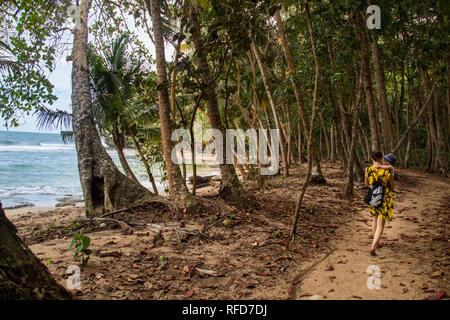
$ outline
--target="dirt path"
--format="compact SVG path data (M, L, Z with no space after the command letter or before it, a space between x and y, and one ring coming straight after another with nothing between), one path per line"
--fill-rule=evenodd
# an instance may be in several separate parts
M371 241L368 237L371 229L371 218L366 208L362 208L359 216L355 215L354 220L339 228L343 239L334 243L334 248L330 248L331 253L312 267L308 266L299 271L293 282L291 298L300 299L420 299L438 295L444 289L449 295L450 281L450 262L449 217L450 197L448 192L450 185L449 180L404 169L400 174L400 180L397 184L397 190L394 194L394 220L388 224L381 239L382 246L377 250L377 257L370 256L369 252ZM381 271L380 289L369 289L367 283L369 276L366 269L370 266Z

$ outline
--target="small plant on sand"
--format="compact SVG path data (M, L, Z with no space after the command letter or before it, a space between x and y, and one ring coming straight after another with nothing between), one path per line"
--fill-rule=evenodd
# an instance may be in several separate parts
M90 238L86 236L80 231L80 232L75 234L73 239L72 240L69 245L69 248L75 247L74 255L74 259L77 261L81 260L83 266L86 265L89 260L92 251L88 248L90 244Z

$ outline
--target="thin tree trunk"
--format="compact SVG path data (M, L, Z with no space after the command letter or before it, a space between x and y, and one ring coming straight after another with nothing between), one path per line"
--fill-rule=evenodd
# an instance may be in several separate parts
M371 37L371 43L372 55L374 63L375 75L376 89L378 97L378 100L381 111L382 116L381 120L382 130L382 134L384 141L384 145L387 150L391 150L393 146L393 137L392 122L389 116L388 104L386 90L386 82L382 64L381 64L379 51L377 43L376 35L372 33Z
M258 64L268 99L272 109L272 113L274 117L276 128L278 131L278 136L280 143L281 154L282 158L283 172L283 176L286 177L289 175L287 156L286 151L285 140L284 140L277 109L270 89L266 75L265 69L260 56L259 51L255 44L253 39L251 39L251 46L254 55Z
M132 139L134 145L146 169L147 174L152 185L155 194L159 194L154 177L151 171L151 169L139 143L132 129L129 129L128 132L130 135Z
M435 81L431 89L430 90L422 108L417 115L409 127L404 133L397 144L395 148L393 148L391 152L395 154L401 146L410 132L412 131L417 124L425 111L429 106L433 93L437 85L437 81Z
M369 120L371 135L372 146L372 151L376 150L381 151L381 144L379 136L378 123L376 112L374 99L373 94L372 83L370 71L370 64L368 50L368 45L360 31L361 27L361 23L357 23L361 20L359 15L355 15L354 23L354 27L355 33L357 38L361 44L360 57L361 55L361 71L363 75L365 92L366 96L366 103L368 108Z
M332 162L336 161L335 160L335 126L333 122L330 129L330 155L329 160Z
M308 167L306 177L301 189L299 197L296 204L294 219L291 231L292 240L296 239L295 238L300 211L303 199L311 177L312 171L312 163L313 159L312 154L312 137L314 125L314 122L317 110L316 106L317 100L320 71L318 59L316 49L315 39L313 33L311 19L310 15L308 2L305 2L305 5L307 16L308 25L311 38L311 45L315 60L315 76L312 109L311 125L310 127L308 141Z
M166 66L163 29L160 6L162 0L152 0L151 3L147 0L146 3L151 12L155 44L157 77L158 81L158 98L162 140L165 163L168 176L169 188L170 195L176 199L183 201L188 193L188 189L185 185L179 166L173 163L171 159L171 154L174 144L171 140L171 136L175 126L170 117L171 113L171 109L168 92L167 68Z
M279 11L278 9L275 13L275 18L277 25L277 27L283 49L283 50L288 67L291 84L293 88L300 115L303 123L303 128L305 132L306 137L308 137L309 130L311 125L304 104L300 89L295 80L294 76L296 73L290 49L289 44L283 24ZM311 150L313 159L313 165L312 180L316 183L325 183L326 181L322 173L318 156L315 143L313 142ZM311 34L314 39L314 36L311 29Z
M226 132L222 122L215 89L215 83L206 56L207 51L201 38L201 31L199 21L198 21L196 9L192 6L188 18L190 22L192 35L194 44L197 64L204 87L204 95L206 102L210 122L212 127L222 132L223 138L223 158L227 159L225 146ZM242 196L245 192L240 183L237 176L233 165L224 163L219 165L222 178L219 193L222 197L230 201L242 202Z
M124 171L128 178L135 181L135 182L140 184L134 173L130 167L128 162L124 153L125 142L125 138L122 134L118 132L117 128L113 128L113 143L119 158L119 160L121 164Z
M353 188L354 176L353 171L356 154L355 145L356 147L356 136L358 129L359 107L361 98L362 76L359 76L359 81L357 91L357 96L353 112L353 123L351 139L350 152L350 158L348 168L348 181L346 185L345 191L345 195L349 196L353 194Z
M319 115L323 132L325 143L326 148L327 152L327 158L329 161L330 157L330 153L331 155L330 148L330 144L328 138L328 134L326 128L325 122L323 117L322 112L319 112Z

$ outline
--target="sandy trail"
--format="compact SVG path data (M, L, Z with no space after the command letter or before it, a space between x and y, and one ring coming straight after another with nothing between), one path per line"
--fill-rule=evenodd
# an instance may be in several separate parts
M382 245L377 251L377 256L370 256L369 252L371 241L369 237L372 221L367 207L362 208L360 215L356 215L352 221L340 228L342 239L334 244L335 248L330 248L331 253L315 266L304 268L294 278L291 298L300 299L419 299L437 295L442 289L449 292L450 256L450 243L448 239L449 209L449 180L409 170L403 170L394 195L394 220L387 224L381 240ZM369 266L376 266L381 271L380 289L369 289L367 283L369 276L367 270Z

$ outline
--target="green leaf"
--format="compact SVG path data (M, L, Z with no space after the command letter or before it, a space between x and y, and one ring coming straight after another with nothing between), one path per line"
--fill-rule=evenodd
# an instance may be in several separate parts
M82 240L82 246L83 250L87 249L89 247L90 243L90 238L88 237L83 237Z

